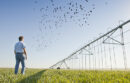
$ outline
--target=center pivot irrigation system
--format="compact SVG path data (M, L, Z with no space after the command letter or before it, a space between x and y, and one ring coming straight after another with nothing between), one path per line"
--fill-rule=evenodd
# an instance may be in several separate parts
M126 54L127 54L126 49L125 34L130 31L128 28L125 32L125 25L129 25L128 24L130 21L130 20L127 21L121 24L115 28L111 30L106 33L101 35L96 39L92 41L78 50L72 53L71 55L64 59L58 62L50 67L52 69L86 69L90 70L105 69L127 69L127 58L128 58ZM127 39L129 39L128 37ZM127 42L128 44L128 41Z

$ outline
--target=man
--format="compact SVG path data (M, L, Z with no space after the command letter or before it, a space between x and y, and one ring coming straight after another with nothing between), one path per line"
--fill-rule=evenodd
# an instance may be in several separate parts
M25 68L25 58L27 61L27 54L25 48L25 46L23 42L24 42L24 37L22 36L19 37L19 43L18 41L15 45L15 47L14 51L16 60L15 70L15 74L19 73L18 72L19 66L20 61L22 65L21 74L24 74ZM25 53L25 57L24 55Z

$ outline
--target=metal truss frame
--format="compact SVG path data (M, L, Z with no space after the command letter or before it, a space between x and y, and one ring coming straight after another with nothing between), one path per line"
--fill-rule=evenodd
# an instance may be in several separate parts
M107 44L117 44L122 46L123 51L124 61L125 69L127 69L126 55L124 41L124 37L123 33L124 35L123 30L123 26L130 22L130 20L127 21L121 24L115 28L102 35L96 39L84 46L78 50L77 50L70 55L66 58L58 62L50 67L50 68L54 69L53 68L61 67L61 65L65 64L66 68L69 69L71 68L69 67L68 66L66 62L67 60L72 59L72 57L76 55L78 52L78 54L82 54L83 50L84 50L89 53L86 55L93 55L93 53L89 50L85 49L88 47L92 44L101 39L105 37L106 37L108 38L104 39L102 43ZM120 29L121 37L121 41L119 41L113 38L112 35L119 29ZM115 43L106 42L106 40L107 40L110 39L114 41Z

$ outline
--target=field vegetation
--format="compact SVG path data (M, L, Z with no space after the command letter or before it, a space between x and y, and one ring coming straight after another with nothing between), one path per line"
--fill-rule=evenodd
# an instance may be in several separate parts
M104 71L84 70L53 70L47 69L49 70L45 69L46 70L38 69L26 69L26 73L25 75L21 75L19 71L19 74L17 75L14 74L14 69L1 68L0 71L0 83L130 83L130 71L120 71L122 70L114 71L104 70Z

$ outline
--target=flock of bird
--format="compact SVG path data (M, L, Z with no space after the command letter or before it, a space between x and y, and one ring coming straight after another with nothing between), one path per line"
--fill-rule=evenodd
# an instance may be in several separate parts
M82 28L83 27L85 26L86 27L90 25L89 22L89 17L93 14L95 9L96 9L96 4L90 2L90 0L49 0L49 3L48 0L47 1L48 4L44 5L44 7L41 7L39 10L41 14L41 17L39 29L40 33L38 38L37 36L36 42L38 47L36 47L41 49L46 48L49 46L49 45L57 40L58 39L53 37L54 35L58 35L57 36L61 35L61 32L60 31L58 32L62 27L68 23L72 22L76 25ZM40 2L40 0L35 0L34 3L38 5ZM47 2L44 0L44 4L45 3Z

